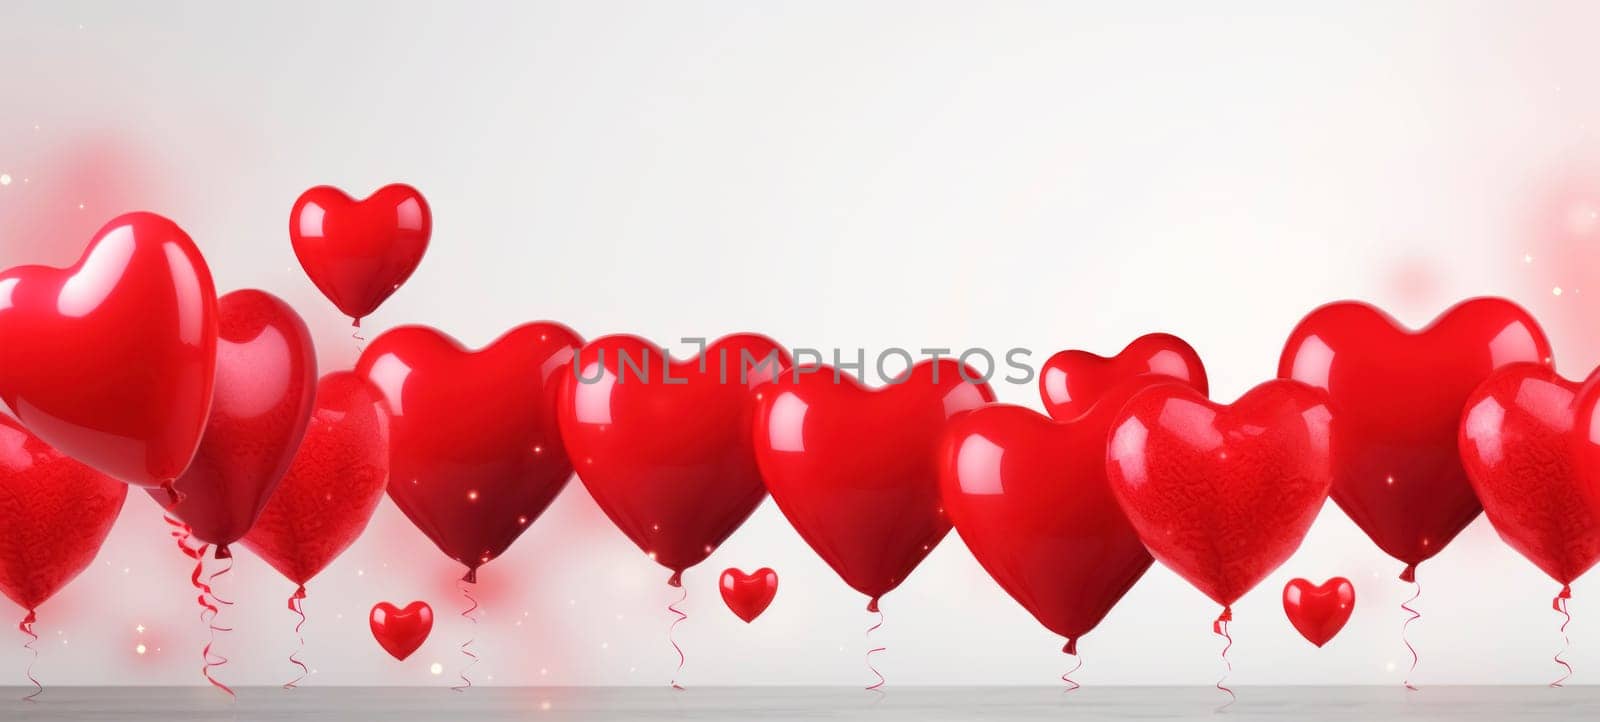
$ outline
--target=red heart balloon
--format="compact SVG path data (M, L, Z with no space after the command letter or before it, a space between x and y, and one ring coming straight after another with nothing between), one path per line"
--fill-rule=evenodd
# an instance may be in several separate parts
M1291 334L1280 360L1279 375L1326 390L1341 418L1333 443L1334 499L1383 551L1408 565L1401 578L1411 581L1416 565L1438 553L1482 510L1463 469L1456 443L1462 410L1468 395L1496 368L1517 362L1550 363L1551 350L1545 336L1531 316L1510 301L1482 297L1455 305L1422 331L1410 332L1375 307L1355 302L1331 303L1310 313Z
M396 659L403 661L419 648L429 635L433 624L433 611L426 602L414 601L401 609L387 602L380 602L372 607L369 617L369 625L373 635L383 649Z
M1580 394L1580 384L1562 378L1551 369L1540 364L1514 364L1494 371L1467 399L1459 433L1461 458L1473 487L1498 535L1509 545L1557 581L1566 586L1600 561L1600 476L1580 470L1576 455L1600 455L1600 439L1575 432L1579 409L1593 410L1600 391L1593 383Z
M0 529L4 529L4 543L0 543L0 592L31 613L87 568L105 541L125 501L128 486L54 450L11 418L0 414Z
M797 368L758 388L754 432L756 458L773 499L804 540L852 587L871 598L868 609L876 612L878 598L897 587L951 529L940 499L938 445L948 417L993 401L993 392L976 372L950 359L919 362L889 385L879 389L867 389L850 376L824 364Z
M425 199L414 187L392 183L360 201L331 186L316 186L302 193L292 208L289 231L295 254L316 287L346 315L358 322L373 312L413 274L426 250L431 234L431 212Z
M317 385L315 350L307 326L289 305L273 295L257 290L240 290L219 298L217 366L211 413L195 460L174 485L182 500L167 512L189 525L193 536L217 547L217 558L227 558L227 546L247 533L294 458L310 418ZM166 502L166 495L152 490L158 501Z
M1121 510L1106 478L1106 440L1112 419L1134 392L1168 377L1145 375L1129 379L1102 394L1100 401L1071 421L1055 421L1022 407L1003 405L986 406L951 419L941 445L943 503L958 533L985 570L1045 627L1067 639L1066 652L1076 654L1076 640L1094 628L1154 562Z
M582 340L573 330L556 323L538 322L516 327L480 351L473 352L437 330L420 326L401 327L380 335L362 354L355 368L383 393L392 415L391 475L389 494L406 516L447 555L467 566L466 582L476 581L476 568L500 555L544 511L566 484L573 471L563 447L556 420L557 373L564 371Z
M304 596L304 585L354 542L368 524L384 492L389 475L389 420L382 396L367 380L351 372L334 372L323 377L319 383L309 424L290 466L243 541L249 549L302 588L296 594Z
M1352 614L1355 601L1355 591L1351 581L1342 577L1334 577L1315 587L1307 580L1300 578L1291 579L1285 586L1282 599L1285 612L1292 624L1306 639L1319 648L1323 646L1343 628Z
M1190 345L1177 336L1163 333L1150 333L1131 341L1119 354L1109 358L1078 350L1065 350L1052 355L1041 368L1039 389L1047 413L1055 419L1064 420L1079 417L1093 407L1103 393L1131 377L1144 374L1158 374L1186 382L1200 391L1202 395L1208 394L1208 382L1201 359Z
M720 591L723 599L728 607L734 614L747 623L751 622L767 609L775 597L778 585L778 576L774 570L765 567L748 574L736 568L730 568L723 571L720 578Z
M131 213L115 218L99 231L78 263L66 269L22 265L0 275L0 397L32 433L54 448L102 472L132 484L150 487L168 485L187 468L200 442L211 403L217 331L215 290L208 267L190 238L173 222L151 213Z
M1334 417L1324 393L1298 382L1273 380L1257 386L1229 406L1212 403L1189 386L1174 382L1152 385L1133 396L1112 421L1107 453L1108 478L1123 510L1154 557L1227 609L1295 552L1326 499L1332 483L1330 445Z
M654 344L635 336L619 335L600 338L583 347L572 373L565 374L559 406L562 436L580 479L606 515L651 558L674 572L669 583L678 587L682 571L702 561L748 518L767 495L752 451L750 388L777 375L789 363L789 357L773 340L752 333L728 336L707 346L699 357L679 362Z

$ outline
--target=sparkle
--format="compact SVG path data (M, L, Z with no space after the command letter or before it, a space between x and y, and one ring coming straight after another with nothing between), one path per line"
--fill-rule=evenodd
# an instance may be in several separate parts
M478 499L479 495L477 490L469 490L467 497L469 501L475 501Z
M137 644L134 650L138 655L142 655L146 654L147 648L145 644L141 643Z
M12 177L8 174L0 173L0 185L10 185L12 181Z
M542 700L539 706L542 711L549 711L552 707L552 703L548 700Z
M435 662L430 665L429 670L432 675L437 676L442 675L443 667L441 663Z
M86 204L82 202L80 202L77 207L78 209L82 210L86 208Z
M1532 263L1534 259L1531 254L1525 254L1523 258L1524 263Z
M1552 294L1555 296L1561 296L1563 292L1562 288L1558 286L1552 288Z
M141 623L136 626L136 632L141 634L147 629Z
M1391 486L1395 483L1395 479L1393 475L1386 476L1386 483Z

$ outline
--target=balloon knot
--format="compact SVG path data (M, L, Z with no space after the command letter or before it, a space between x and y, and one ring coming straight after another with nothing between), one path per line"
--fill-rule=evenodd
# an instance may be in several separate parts
M674 570L667 583L670 587L677 588L682 588L682 570Z
M232 558L231 552L226 544L216 546L214 558L219 560Z
M461 579L461 581L470 584L477 584L477 575L476 577L477 567L468 567L467 571Z
M354 317L352 323L352 327L356 328L360 328L361 324L361 320L360 317Z
M297 600L301 600L305 599L307 595L305 586L302 584L297 586L297 590L293 593L292 598Z
M1400 580L1408 583L1415 582L1416 564L1408 564L1403 570L1399 576Z
M875 596L870 599L866 609L869 612L875 613L879 612L879 597Z
M1063 653L1076 656L1078 654L1077 649L1077 644L1078 640L1077 637L1069 637L1063 649Z
M1224 624L1232 621L1233 619L1230 605L1225 605L1222 611L1214 622L1213 628L1215 634L1224 634L1223 628Z
M1570 584L1564 584L1560 592L1559 597L1562 599L1568 599L1572 598Z
M167 497L166 511L170 511L178 505L182 501L183 495L176 489L174 480L167 480L162 483L160 487Z

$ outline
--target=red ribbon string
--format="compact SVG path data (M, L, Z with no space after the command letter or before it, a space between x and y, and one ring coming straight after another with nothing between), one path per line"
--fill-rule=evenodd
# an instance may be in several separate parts
M357 322L351 336L355 341L356 348L358 356L364 352L365 343L367 339L361 333L359 322Z
M22 647L33 654L26 669L26 677L34 685L34 691L22 698L23 701L34 702L36 697L42 693L42 686L33 674L33 668L38 658L39 654L35 644L39 638L32 628L37 620L35 611L30 609L18 626L18 630L29 637Z
M304 646L304 641L302 629L306 621L306 616L303 610L302 600L306 599L306 591L304 586L300 585L297 589L288 599L287 608L299 617L294 629L297 639L297 649L289 655L288 661L300 668L300 675L293 680L283 685L283 689L293 689L297 687L298 683L307 677L311 671L298 657Z
M1419 656L1415 648L1409 641L1406 635L1407 630L1410 625L1421 617L1420 612L1410 606L1419 599L1422 592L1420 583L1415 580L1414 573L1414 567L1408 566L1406 571L1401 578L1411 582L1415 588L1415 593L1410 599L1400 604L1400 609L1411 615L1403 622L1401 636L1403 642L1413 658L1410 669L1403 681L1404 688L1413 691L1419 690L1410 680L1419 662Z
M869 648L864 655L866 666L873 675L877 677L878 681L864 688L869 691L881 691L886 682L885 677L872 665L872 654L887 651L885 646L871 647L869 641ZM877 621L866 630L865 638L870 640L872 633L882 627L884 623L884 615L877 607L877 602L875 598L870 606L869 611L877 614Z
M682 586L679 575L675 574L669 585L678 586L682 592L676 601L667 605L667 611L677 617L669 624L668 635L669 642L679 657L678 665L669 683L670 687L675 690L681 690L685 689L677 682L686 662L686 656L674 636L676 627L687 619L687 614L676 606L685 602L687 595L687 588Z
M474 685L466 673L479 661L479 656L470 649L475 640L475 634L473 637L462 643L459 648L462 654L470 659L458 675L463 684L454 686L450 689L461 692ZM470 588L471 583L464 579L458 582L458 587L470 606L461 612L461 616L469 620L475 628L478 622L477 617L472 614L479 608L478 602L471 593Z
M1071 645L1072 651L1065 652L1075 658L1076 665L1061 676L1061 680L1069 686L1063 692L1071 692L1080 689L1082 685L1071 679L1071 675L1075 673L1082 668L1083 664L1082 656L1076 652L1075 645Z
M201 580L204 570L204 556L211 546L203 543L193 548L188 543L192 536L192 530L188 525L168 515L164 515L164 519L172 528L170 534L182 552L196 562L191 575L191 583L196 591L197 604L201 607L200 619L208 628L208 639L202 650L202 675L208 682L236 699L235 691L211 676L211 669L226 664L229 660L219 654L213 654L212 650L217 632L231 632L231 628L217 626L214 622L221 608L211 600L230 606L230 601L218 599L214 594L211 585ZM229 554L227 567L211 575L207 580L213 580L232 569L232 560Z
M1553 658L1556 663L1565 668L1565 674L1551 683L1549 687L1558 688L1563 687L1565 682L1573 675L1573 668L1563 657L1570 647L1570 640L1566 630L1571 621L1571 615L1568 608L1568 601L1571 597L1570 585L1564 585L1561 591L1553 600L1553 609L1565 616L1559 630L1563 638L1563 648Z
M1224 639L1225 643L1220 653L1220 657L1226 670L1216 683L1216 688L1229 696L1229 701L1218 707L1216 711L1222 711L1236 702L1237 698L1234 692L1224 684L1232 669L1231 661L1227 658L1233 642L1227 627L1232 620L1231 607L1225 606L1213 625L1213 632Z

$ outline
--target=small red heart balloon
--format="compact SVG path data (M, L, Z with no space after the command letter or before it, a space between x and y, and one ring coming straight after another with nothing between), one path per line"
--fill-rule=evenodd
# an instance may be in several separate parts
M113 219L98 232L77 264L65 269L23 265L0 274L0 397L31 432L58 451L122 481L148 487L168 485L188 467L200 442L211 403L217 339L217 303L211 275L197 247L175 223L151 213L131 213Z
M0 592L31 613L87 568L104 543L124 503L128 486L52 449L11 418L0 413L0 529L5 530L0 548Z
M1071 419L1083 414L1095 405L1101 395L1129 378L1144 374L1157 374L1188 383L1204 395L1208 394L1208 382L1200 357L1188 343L1176 336L1164 333L1150 333L1135 339L1113 357L1102 357L1085 351L1067 350L1056 353L1047 360L1040 370L1039 390L1047 413L1057 420Z
M360 201L331 186L316 186L304 192L297 200L291 212L289 232L295 254L315 286L346 315L358 322L373 312L413 274L426 250L431 236L431 212L425 199L413 186L392 183Z
M1258 385L1229 406L1214 404L1187 385L1174 382L1155 384L1135 394L1114 418L1108 446L1108 479L1123 509L1152 555L1226 609L1284 562L1300 544L1326 499L1332 482L1329 444L1334 422L1325 393L1298 382L1275 380Z
M748 574L736 568L730 568L723 571L720 578L720 590L723 600L734 614L747 623L751 622L768 608L775 597L778 585L778 576L774 570L765 567Z
M1557 375L1554 370L1540 364L1514 364L1495 371L1468 397L1460 428L1460 454L1473 487L1498 535L1509 545L1561 584L1567 585L1600 561L1600 476L1580 468L1575 455L1600 455L1600 439L1575 432L1579 410L1594 410L1600 387L1593 382L1580 393L1580 385Z
M200 447L188 470L174 484L182 500L167 512L189 525L195 538L216 546L219 559L229 556L227 546L246 534L293 460L310 418L317 385L315 350L307 326L289 305L273 295L257 290L239 290L219 298L217 366L212 408ZM158 490L150 491L160 503L168 497Z
M788 365L789 355L770 339L751 333L717 339L696 358L678 362L649 341L630 335L607 336L585 345L574 365L575 373L564 374L559 410L562 436L582 482L607 516L649 557L673 572L670 584L679 585L681 572L703 560L749 517L767 495L752 450L750 388L775 376Z
M440 331L420 326L401 327L382 334L362 354L355 369L383 393L392 415L391 475L388 494L412 522L446 554L467 567L466 581L475 581L477 568L498 556L540 516L567 483L573 471L562 443L556 420L557 373L565 371L582 340L574 331L557 323L537 322L516 327L480 351L471 351Z
M413 601L402 609L387 602L379 602L372 607L369 617L369 626L375 639L395 659L403 661L419 648L430 634L433 623L433 613L431 607L423 601Z
M946 421L953 415L994 401L993 392L978 373L949 358L919 362L887 387L867 389L852 377L824 364L788 371L757 389L754 434L757 461L773 499L800 535L848 585L871 598L868 609L876 612L878 598L897 587L948 532L951 526L940 499L938 446Z
M1314 310L1293 331L1280 358L1279 377L1300 381L1327 391L1341 418L1333 444L1334 487L1331 497L1384 552L1408 565L1401 578L1411 580L1416 565L1436 554L1482 511L1461 462L1457 442L1462 411L1468 395L1495 369L1516 362L1550 363L1551 349L1540 327L1523 309L1501 298L1478 298L1455 305L1423 330L1411 333L1382 311L1364 303L1338 302Z
M1315 587L1307 580L1300 578L1291 579L1284 588L1282 600L1285 613L1297 631L1315 646L1322 647L1343 628L1351 616L1355 601L1355 591L1351 581L1342 577L1334 577Z
M368 524L384 492L389 475L389 417L381 394L364 378L350 372L335 372L323 377L318 386L310 422L288 470L243 541L244 545L301 588L355 541Z
M1118 504L1106 476L1106 440L1112 419L1135 391L1168 377L1145 375L1129 379L1102 394L1100 402L1071 421L1055 421L1022 407L996 404L959 415L950 421L941 446L943 503L958 533L985 570L1044 626L1067 639L1067 650L1075 655L1077 639L1094 628L1154 562Z

